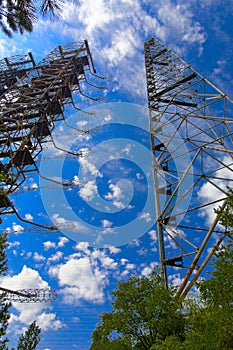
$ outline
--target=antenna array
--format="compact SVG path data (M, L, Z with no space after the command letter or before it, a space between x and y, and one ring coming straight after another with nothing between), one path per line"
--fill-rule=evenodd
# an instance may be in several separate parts
M36 289L29 289L15 290L11 290L6 288L0 287L0 289L5 295L6 300L11 302L28 303L51 302L55 301L58 295L56 290L52 288Z
M32 54L14 56L0 61L0 156L0 215L5 214L15 213L20 220L51 230L57 229L53 226L45 226L23 219L8 197L18 189L32 172L37 172L41 177L37 164L37 157L41 153L46 142L53 142L54 146L60 150L70 153L74 156L82 156L82 152L71 152L63 149L56 144L53 138L53 130L58 122L66 121L65 109L68 104L75 110L80 110L76 101L78 95L83 100L98 101L99 97L93 97L93 91L97 91L103 88L99 84L99 80L103 78L97 76L87 40L57 47L44 58L39 64L35 64ZM90 82L93 75L96 81L96 85ZM92 91L91 95L86 93L87 89ZM50 182L57 182L49 178Z

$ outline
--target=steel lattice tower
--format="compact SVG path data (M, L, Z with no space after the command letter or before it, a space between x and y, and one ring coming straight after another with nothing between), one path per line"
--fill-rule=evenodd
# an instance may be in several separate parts
M186 295L209 261L215 250L221 243L228 233L218 222L218 217L214 212L214 207L226 206L227 186L231 186L233 178L232 143L233 122L232 113L232 100L174 53L156 39L152 38L144 44L144 48L147 86L151 147L152 151L157 230L161 273L167 285L172 274L179 273L182 279L178 291L178 295ZM212 219L209 217L211 211Z
M57 122L64 122L68 127L75 129L66 123L66 108L81 111L79 104L80 100L97 101L99 97L94 92L102 89L98 82L104 78L97 76L87 40L80 42L59 46L49 53L40 63L36 64L31 53L24 55L18 55L0 60L0 188L0 214L15 213L21 221L29 221L22 218L10 200L9 196L18 189L32 172L37 172L41 176L37 163L37 158L43 149L44 143L51 142L58 149L78 157L83 155L79 152L73 152L63 149L56 144L52 134ZM53 230L58 228L53 226L44 226L34 222L29 222L38 226ZM71 185L66 183L58 183L63 186ZM95 85L92 81L93 76L95 80ZM77 96L81 97L77 102ZM76 129L78 133L83 131ZM47 180L57 183L51 179ZM87 92L91 90L91 94Z

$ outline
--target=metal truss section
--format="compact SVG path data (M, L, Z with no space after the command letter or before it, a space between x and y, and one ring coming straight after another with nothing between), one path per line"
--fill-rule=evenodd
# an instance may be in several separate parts
M17 82L17 80L24 76L30 69L35 66L35 62L31 52L25 55L19 55L6 58L0 60L0 96L6 92L9 88Z
M166 283L172 280L172 275L177 275L181 280L178 295L186 295L209 261L216 247L220 245L227 233L218 223L218 218L214 212L214 207L226 206L227 186L232 186L233 176L232 143L233 121L232 117L233 107L231 99L160 42L153 38L146 42L144 46L148 101L151 145L152 152L157 230L161 273Z
M5 299L10 302L27 303L54 302L57 298L58 294L56 290L54 288L34 289L25 289L14 291L16 290L11 290L6 288L0 287L0 289L4 294L5 292Z
M91 101L98 101L98 91L102 89L99 82L102 78L97 76L87 40L57 47L44 58L39 64L35 64L34 60L31 54L27 56L16 56L0 61L2 84L4 88L0 97L0 167L1 174L0 183L0 213L18 213L9 199L9 195L17 190L25 180L28 173L36 171L40 174L36 162L45 142L53 142L55 147L74 156L81 156L80 152L75 153L59 148L54 141L52 133L57 122L66 122L65 106L69 105L74 110L79 110L77 99ZM12 80L9 84L8 75L5 79L5 72L12 72L12 68L14 72ZM91 83L94 75L95 84Z

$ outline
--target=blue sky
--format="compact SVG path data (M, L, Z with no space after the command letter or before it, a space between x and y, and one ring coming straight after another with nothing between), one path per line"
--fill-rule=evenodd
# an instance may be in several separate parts
M42 18L38 21L32 34L14 35L11 40L0 34L0 58L32 51L37 62L57 46L82 39L88 39L98 74L106 76L106 81L97 82L104 85L103 100L99 106L92 105L90 110L96 110L95 118L69 110L67 116L69 123L75 127L91 129L91 133L83 135L62 124L56 127L54 138L57 145L67 150L84 150L87 156L77 159L47 144L42 156L41 173L54 179L73 180L73 188L65 191L35 174L29 178L21 189L11 197L22 217L45 224L52 223L60 226L60 232L49 233L21 222L13 215L4 215L1 229L9 231L9 275L2 280L1 284L10 288L45 288L49 286L58 289L58 299L52 304L14 304L10 322L11 340L36 318L42 329L41 341L38 350L80 349L85 350L89 348L91 335L100 313L110 309L111 291L115 288L117 281L126 280L133 272L145 277L158 262L157 244L154 217L153 190L146 104L146 88L143 47L144 42L153 36L157 37L178 54L204 76L232 97L233 93L232 78L233 49L232 44L232 24L233 2L220 0L188 1L160 0L156 1L122 0L117 1L91 0L84 1L80 0L79 4L66 3L60 17L53 22ZM171 278L175 284L180 282L180 275L175 269ZM209 196L215 196L214 192L208 189ZM80 101L80 106L88 107ZM203 197L207 194L204 187Z

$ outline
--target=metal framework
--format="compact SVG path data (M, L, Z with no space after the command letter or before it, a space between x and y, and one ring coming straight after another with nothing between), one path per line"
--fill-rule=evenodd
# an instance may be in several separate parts
M227 186L232 186L233 175L232 146L233 120L232 115L233 110L232 101L227 95L217 88L173 52L156 39L152 38L144 44L151 144L153 164L154 186L156 206L156 216L160 263L161 274L167 285L172 275L177 274L182 278L178 291L178 295L185 296L208 263L215 250L220 244L228 233L218 222L218 217L214 212L214 207L226 206Z
M14 56L0 60L0 96L2 96L10 87L16 83L18 79L22 77L31 69L36 66L34 59L32 55L32 53L29 53L25 55L20 55Z
M42 60L39 64L35 64L32 54L14 56L0 61L0 171L0 214L15 213L21 221L30 222L21 217L8 196L17 190L31 173L36 171L42 177L37 166L36 160L42 150L44 142L53 142L55 147L74 156L81 156L81 152L73 152L60 148L54 141L52 134L57 122L66 122L65 109L66 105L75 110L80 110L77 104L77 96L83 100L95 101L99 99L93 91L97 91L103 88L99 84L99 80L103 78L97 76L87 40L57 47ZM54 230L55 226L45 226L35 223L29 222L38 226ZM94 85L92 82L92 75L96 81ZM50 182L57 182L49 178ZM91 90L91 94L86 93ZM76 129L79 133L81 130Z
M57 299L58 294L56 290L52 288L36 289L27 289L17 290L17 291L9 289L2 287L0 287L0 291L1 291L6 294L5 295L5 299L10 302L28 303L49 302L53 302Z

